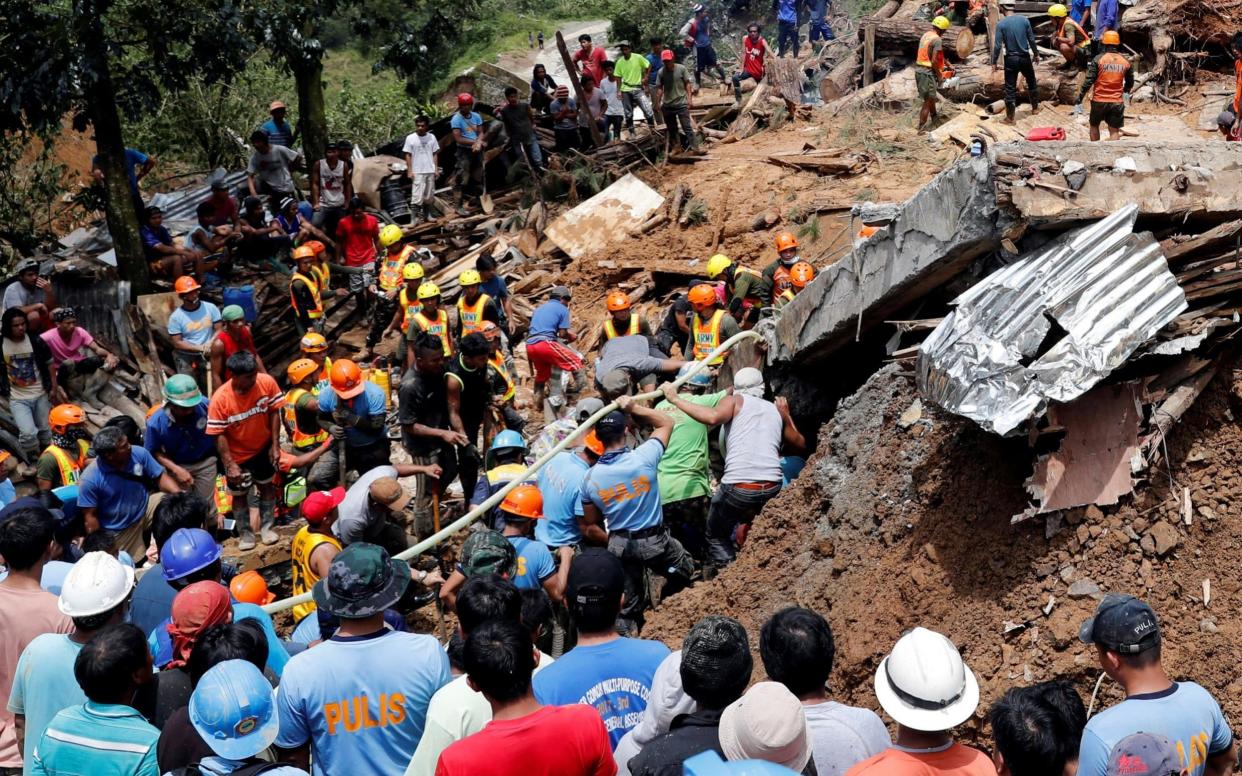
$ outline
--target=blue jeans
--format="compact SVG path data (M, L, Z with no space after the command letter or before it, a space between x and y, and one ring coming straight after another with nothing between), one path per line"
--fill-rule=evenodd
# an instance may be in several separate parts
M799 46L798 24L793 21L778 21L778 57L784 57L785 53L792 48L792 53L795 58L798 56Z
M512 141L512 146L520 161L520 159L524 151L527 155L531 164L535 170L540 170L543 164L542 151L538 141L537 136L533 135L530 139L524 143L516 139Z
M754 80L758 81L752 73L743 71L733 74L732 79L736 99L741 100L741 83L746 80Z
M19 431L18 441L22 451L32 456L31 460L37 459L41 450L50 443L50 429L48 423L51 406L49 396L45 393L34 399L10 399L10 409Z

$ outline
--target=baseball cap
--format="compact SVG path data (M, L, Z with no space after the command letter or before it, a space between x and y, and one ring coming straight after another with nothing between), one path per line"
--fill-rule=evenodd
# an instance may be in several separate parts
M623 395L629 392L631 385L630 374L623 369L615 369L607 372L600 378L600 385L604 393L612 397Z
M301 506L302 515L310 524L317 524L323 521L344 499L346 492L343 487L338 487L331 490L313 492L306 496Z
M221 316L224 321L239 321L244 320L244 311L242 307L238 305L226 305L221 311Z
M571 599L579 604L596 604L618 600L624 592L625 576L620 560L606 549L600 548L587 548L575 557L570 567L567 583L567 591Z
M800 701L788 688L777 682L766 681L755 684L743 696L727 706L720 717L719 740L726 758L731 761L755 759L778 763L799 773L804 769L812 756L809 727Z
M357 542L349 545L333 558L327 576L316 583L312 591L316 606L324 611L342 618L357 619L369 617L386 609L399 600L410 582L410 570L405 561L391 558L385 548L366 542Z
M274 111L280 109L286 109L286 104L279 100L275 100L270 103L269 108L269 112Z
M552 288L550 292L550 298L567 300L573 298L570 290L567 286L561 285L557 285Z
M661 53L660 57L663 62L669 62L674 60L674 52L668 49L664 49Z
M372 482L369 488L370 497L393 512L399 512L403 510L410 499L409 495L394 477L381 477Z
M511 578L515 575L517 562L515 548L503 535L494 530L481 530L471 534L463 544L462 553L462 571L467 578L483 575L494 574Z
M1115 745L1109 754L1106 769L1106 776L1175 776L1182 773L1181 758L1175 747L1168 738L1158 734L1140 732L1125 737Z
M619 410L613 410L596 424L596 433L599 439L606 444L620 439L623 435L627 426L627 419L625 414Z
M719 615L710 615L698 621L687 634L683 642L680 673L684 690L704 707L720 708L738 699L745 690L751 676L753 664L747 632L740 622L733 618Z
M602 399L591 397L579 401L575 406L573 413L575 420L580 423L603 408L605 405Z
M14 270L18 274L34 269L37 270L40 266L40 262L37 260L30 257L19 262Z
M1133 596L1122 594L1109 594L1100 602L1095 615L1082 623L1078 636L1083 643L1099 645L1110 651L1126 654L1138 654L1162 643L1157 616L1149 605Z
M622 40L617 43L618 47L632 48L631 44L629 40Z

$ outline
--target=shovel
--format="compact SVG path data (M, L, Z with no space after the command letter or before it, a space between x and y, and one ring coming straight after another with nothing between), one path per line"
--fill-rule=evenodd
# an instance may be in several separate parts
M480 199L480 207L485 214L490 215L494 212L494 203L487 189L486 160L484 156L482 174L482 182L483 190Z

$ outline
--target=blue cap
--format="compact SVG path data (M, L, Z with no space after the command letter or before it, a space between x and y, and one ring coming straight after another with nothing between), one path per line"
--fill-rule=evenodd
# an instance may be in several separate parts
M712 381L710 370L704 367L689 378L685 383L692 386L705 388L710 386ZM690 370L699 365L697 362L686 362L679 370L677 377L680 378L685 376Z
M204 673L190 698L188 708L191 724L215 754L226 759L240 760L254 756L271 746L279 731L279 719L275 709L273 688L258 667L245 660L235 659L221 662Z
M707 751L686 759L683 764L685 776L796 776L796 772L776 763L761 760L725 761L716 751Z
M1159 645L1161 641L1161 634L1156 614L1148 604L1132 596L1123 594L1109 594L1099 604L1095 615L1082 623L1079 634L1082 643L1099 645L1107 650L1125 654L1138 654Z
M182 528L173 533L159 550L163 576L165 580L170 582L185 577L210 565L221 557L221 547L206 530L191 528Z

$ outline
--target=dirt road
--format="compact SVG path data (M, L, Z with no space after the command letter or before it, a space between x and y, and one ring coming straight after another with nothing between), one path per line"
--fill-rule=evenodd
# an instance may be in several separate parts
M568 84L568 75L556 46L554 29L544 30L545 38L544 50L528 49L504 54L499 57L497 65L529 81L535 64L543 64L547 71L558 84ZM606 45L611 21L604 19L598 19L568 24L560 29L572 53L577 47L577 37L582 34L590 34L595 45Z

